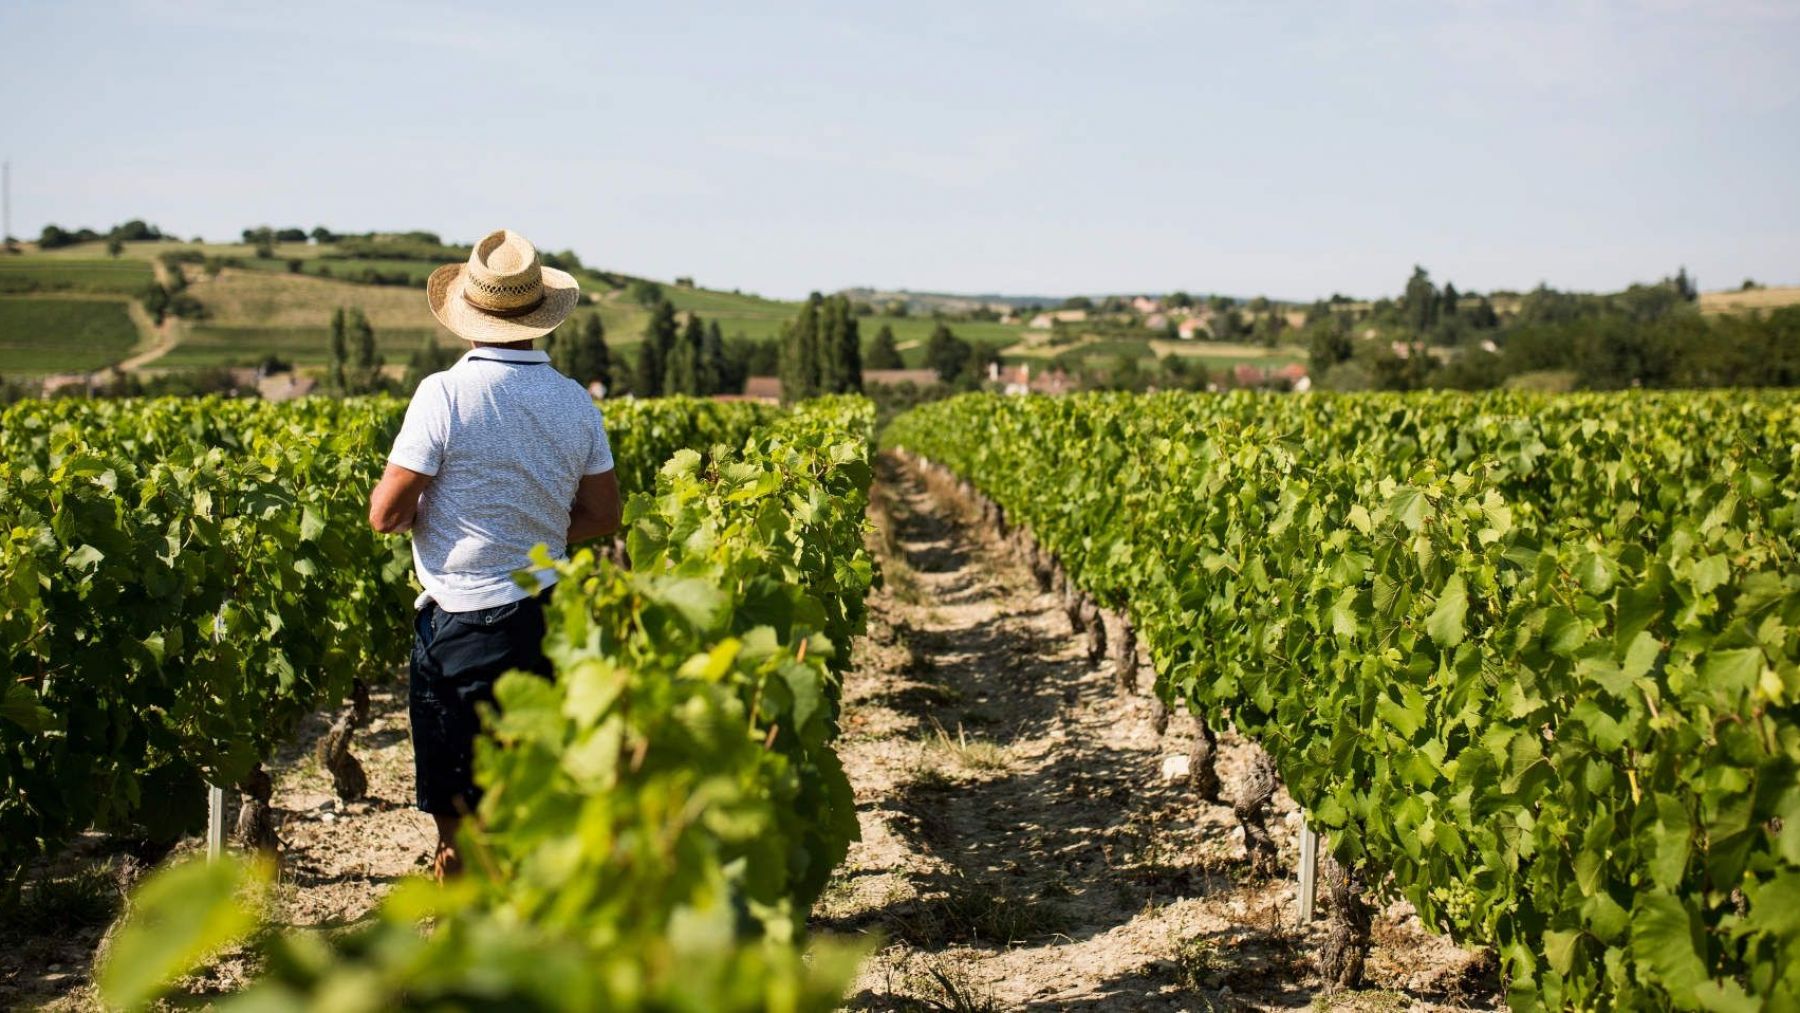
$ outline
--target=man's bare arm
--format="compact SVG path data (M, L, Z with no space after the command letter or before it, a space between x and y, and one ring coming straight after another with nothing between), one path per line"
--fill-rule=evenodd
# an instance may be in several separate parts
M566 541L571 547L588 540L613 534L619 530L622 517L622 509L616 471L609 470L598 474L584 476L580 481L570 513L570 524Z
M409 531L414 525L420 497L434 477L389 463L380 481L370 495L369 521L373 529L382 533L397 533Z

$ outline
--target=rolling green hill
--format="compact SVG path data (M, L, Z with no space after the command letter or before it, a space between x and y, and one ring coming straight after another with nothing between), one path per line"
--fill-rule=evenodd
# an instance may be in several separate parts
M204 316L174 330L174 347L142 368L155 370L254 364L272 354L310 368L326 362L329 319L338 307L362 309L374 327L381 352L389 363L404 362L428 334L448 349L462 346L430 316L421 290L427 275L444 260L338 256L335 244L277 243L265 258L249 243L126 242L119 257L108 256L103 242L84 243L0 259L0 305L53 293L104 295L115 300L112 308L64 309L59 316L43 307L12 307L0 321L0 375L95 369L122 359L135 343L153 336L134 332L126 341L117 321L132 323L123 306L157 279L155 261L173 253L191 261L176 266L188 284L186 292L204 308ZM727 338L774 339L799 310L799 303L663 282L661 292L680 311L716 321ZM650 314L627 289L631 276L582 268L574 272L586 298L567 327L580 327L590 314L600 317L612 347L626 350L639 343ZM936 322L923 317L864 317L859 324L866 344L884 323L892 327L909 366L922 361L924 343ZM1018 326L984 322L957 322L950 326L963 338L1001 348L1016 343L1023 332ZM44 328L55 320L74 328L67 340L50 340ZM342 249L380 253L379 241L361 240Z

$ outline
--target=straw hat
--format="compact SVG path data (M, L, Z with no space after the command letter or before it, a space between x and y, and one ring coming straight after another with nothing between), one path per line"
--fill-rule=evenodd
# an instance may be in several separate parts
M538 338L554 329L566 319L579 300L577 281L566 272L542 266L538 252L527 239L503 228L488 234L475 244L467 263L441 266L428 277L427 296L433 314L447 329L466 340L498 343Z

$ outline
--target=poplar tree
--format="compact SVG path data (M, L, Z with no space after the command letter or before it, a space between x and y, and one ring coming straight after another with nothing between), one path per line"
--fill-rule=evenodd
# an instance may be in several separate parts
M673 304L665 299L657 303L646 327L635 365L633 385L633 393L639 397L654 397L664 392L663 379L669 354L673 351L677 338L677 326Z
M667 361L664 382L664 393L695 395L702 394L699 374L704 340L704 323L697 314L689 313L679 338Z
M884 323L879 329L874 339L868 356L867 367L871 369L884 370L904 368L904 362L897 347L895 336L890 325Z
M794 320L783 326L779 373L782 384L782 396L785 401L795 402L816 396L819 392L818 348L823 298L819 293L813 292Z
M348 357L348 348L346 314L344 308L338 307L331 317L328 352L327 386L335 392L341 394L347 391L346 365Z
M701 349L699 375L702 394L737 393L727 390L730 371L721 330L716 320L707 325Z
M384 361L378 352L375 335L371 325L361 309L351 309L349 313L348 328L354 355L352 377L359 391L370 391L378 385L380 369Z
M819 333L819 389L821 393L844 393L861 391L862 370L859 327L848 296L838 295L825 301Z
M448 350L439 346L434 333L428 331L424 336L420 346L413 353L408 362L408 367L403 382L406 390L410 391L415 390L421 381L428 376L447 367L450 358Z
M585 373L579 378L585 386L597 381L610 390L613 384L612 359L605 337L604 325L597 313L588 317L584 323L579 347L581 351L581 364Z

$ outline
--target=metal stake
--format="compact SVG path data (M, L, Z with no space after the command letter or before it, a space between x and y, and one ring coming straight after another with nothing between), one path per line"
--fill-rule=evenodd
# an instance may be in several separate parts
M222 788L208 784L208 795L207 858L209 862L218 860L222 852L224 835L224 794Z
M1303 925L1314 919L1317 879L1318 851L1318 837L1303 817L1300 833L1299 893L1298 898L1299 920Z

